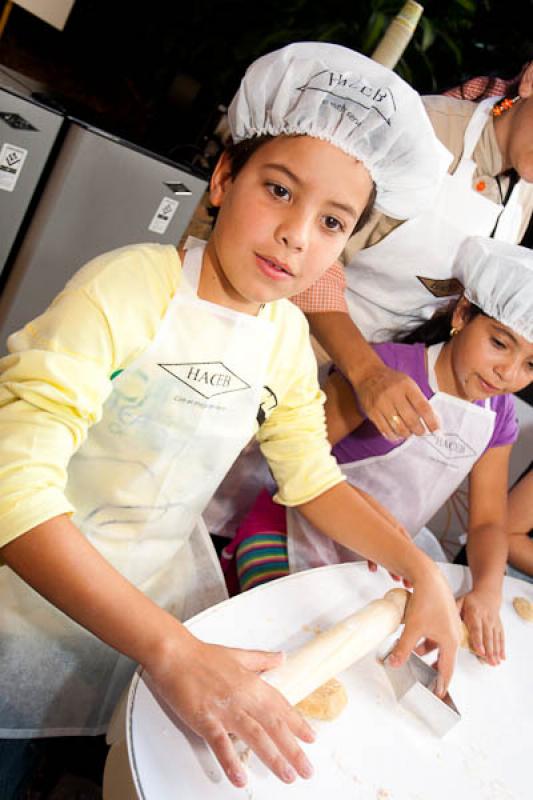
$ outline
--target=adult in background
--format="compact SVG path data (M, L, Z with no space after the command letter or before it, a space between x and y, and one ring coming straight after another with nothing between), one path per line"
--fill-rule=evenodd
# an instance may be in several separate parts
M383 435L391 440L425 432L425 426L434 431L438 426L438 421L418 388L408 376L384 365L367 342L389 339L392 331L407 328L421 317L429 318L448 295L453 277L452 264L461 242L469 235L485 235L513 243L520 242L527 228L533 207L533 62L528 62L519 81L504 98L489 97L478 103L444 96L425 96L424 104L438 137L453 155L453 162L436 202L416 219L403 222L375 213L368 224L350 240L345 252L346 272L337 264L313 287L294 299L308 317L312 333L353 385L362 409ZM346 298L342 293L345 274Z

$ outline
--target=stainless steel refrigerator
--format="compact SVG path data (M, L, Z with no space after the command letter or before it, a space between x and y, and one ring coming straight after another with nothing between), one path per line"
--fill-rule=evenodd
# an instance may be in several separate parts
M5 343L8 335L42 312L76 270L93 257L108 250L129 244L144 242L178 243L207 187L207 181L184 167L70 117L65 123L62 142L32 215L31 221L8 267L7 279L0 297L0 353L5 352ZM4 234L4 219L0 223L0 239Z
M0 280L9 260L10 254L24 232L24 227L30 218L32 209L39 195L41 185L65 120L64 116L30 99L29 93L16 77L0 70Z

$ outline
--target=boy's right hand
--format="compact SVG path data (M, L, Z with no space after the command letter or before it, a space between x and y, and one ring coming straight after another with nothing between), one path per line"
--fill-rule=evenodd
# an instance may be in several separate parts
M461 638L461 628L460 619L456 603L447 581L436 566L432 565L433 569L428 569L418 580L414 581L414 591L407 607L404 631L387 662L393 666L402 666L422 639L430 640L440 650L437 664L438 674L436 689L436 694L441 697L446 694L453 672L457 652Z
M406 541L411 541L410 535L401 523L375 498L360 488L357 488L356 491L363 496L369 505L375 510L390 524L403 535ZM395 573L389 571L389 574L393 580L398 581L402 580L405 588L412 588L411 582L405 578L403 578ZM378 568L377 562L368 560L367 564L370 572L376 572Z
M298 775L307 779L313 774L312 766L297 742L297 738L308 743L314 741L314 732L301 716L294 710L280 693L255 674L278 666L283 657L281 653L240 650L204 643L191 636L180 642L179 649L167 652L162 660L152 668L146 666L163 698L186 724L208 743L230 781L239 788L246 784L247 776L230 737L231 733L248 745L274 774L287 784L293 782Z

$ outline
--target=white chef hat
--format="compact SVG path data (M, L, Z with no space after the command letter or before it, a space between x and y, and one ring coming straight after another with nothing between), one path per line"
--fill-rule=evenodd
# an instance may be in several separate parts
M302 42L292 44L259 58L249 67L229 108L229 123L234 143L264 134L277 135L305 134L328 141L363 163L373 178L377 189L376 208L388 215L400 219L410 218L429 206L451 161L451 155L437 139L418 93L392 71L362 55L339 45L320 42Z
M484 237L469 237L462 243L457 254L454 267L454 273L464 286L464 294L468 300L478 306L486 313L529 341L533 342L533 252L528 248Z

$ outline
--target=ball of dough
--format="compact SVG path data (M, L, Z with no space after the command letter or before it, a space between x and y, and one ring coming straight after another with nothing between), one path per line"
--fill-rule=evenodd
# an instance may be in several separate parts
M515 597L513 600L513 606L517 614L523 619L527 621L533 622L533 603L526 598L522 597Z
M347 694L342 684L334 678L328 681L313 692L297 704L296 708L302 715L310 717L314 719L331 721L339 716L347 704L348 700Z

